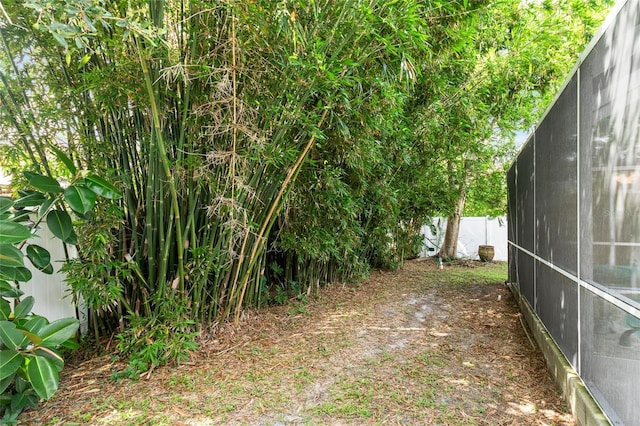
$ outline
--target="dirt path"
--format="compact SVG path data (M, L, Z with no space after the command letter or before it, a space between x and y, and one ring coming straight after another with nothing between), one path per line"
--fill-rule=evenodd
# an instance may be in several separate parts
M435 425L574 425L539 355L525 333L513 299L504 285L505 265L463 264L439 270L431 260L409 261L400 272L374 273L370 279L356 287L334 285L324 290L318 300L271 308L247 318L239 329L230 327L208 339L190 365L155 370L149 379L115 382L109 379L114 369L123 368L106 357L68 366L58 394L38 410L23 413L24 424L100 424L215 425L222 424L275 425L321 424L340 425L380 424Z

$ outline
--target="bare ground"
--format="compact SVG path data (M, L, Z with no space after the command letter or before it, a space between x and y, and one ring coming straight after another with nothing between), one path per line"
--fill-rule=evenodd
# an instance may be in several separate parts
M240 327L227 326L219 332L204 338L192 361L186 365L160 368L138 381L112 381L112 372L125 367L106 356L68 365L63 373L59 393L37 410L25 412L21 417L22 424L268 425L330 424L335 425L387 424L430 425L575 425L544 364L543 360L526 333L512 296L498 277L507 273L504 265L463 262L439 270L431 259L408 261L402 271L377 273L357 286L335 284L323 289L319 298L304 304L296 301L247 315Z

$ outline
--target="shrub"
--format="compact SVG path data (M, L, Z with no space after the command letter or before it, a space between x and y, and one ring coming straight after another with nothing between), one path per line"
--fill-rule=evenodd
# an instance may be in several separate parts
M0 197L0 412L2 424L15 424L20 413L27 407L35 407L41 399L50 399L57 390L59 381L58 375L64 366L61 350L78 348L75 338L80 323L74 318L65 318L51 322L46 318L31 312L36 300L31 296L23 298L24 292L20 290L19 283L31 280L33 274L25 266L25 255L36 269L48 274L53 273L50 254L45 248L28 242L41 222L45 221L53 235L67 244L75 244L76 238L69 211L73 211L81 219L94 207L98 195L114 198L119 196L117 189L99 177L90 175L77 180L64 190L54 178L25 171L27 181L35 190L18 191L19 198Z

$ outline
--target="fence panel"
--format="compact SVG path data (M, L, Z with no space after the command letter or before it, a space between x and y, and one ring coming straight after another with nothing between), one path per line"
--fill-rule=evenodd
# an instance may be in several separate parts
M62 242L54 236L47 228L45 224L40 224L35 237L31 238L29 242L46 248L51 253L51 262L55 272L51 275L45 274L33 267L29 261L25 261L25 266L33 273L33 278L28 282L20 284L21 290L25 292L25 296L33 296L35 300L33 312L47 318L51 321L68 317L79 317L84 328L86 321L86 312L81 309L76 313L76 305L73 301L63 275L59 271L65 258L64 248ZM70 256L74 256L76 252L74 246L67 246Z
M614 425L640 426L640 394L637 390L640 369L640 0L621 2L587 51L542 121L532 134L508 173L509 213L510 279L529 302L568 360L572 364Z
M478 258L478 247L481 245L493 245L495 250L494 260L505 261L508 259L507 234L508 229L505 217L494 218L482 217L462 217L460 225L460 229L458 241L458 252L457 257L474 259ZM437 253L441 247L444 237L447 222L446 218L432 218L432 226L424 226L421 233L425 236L423 250L420 254L424 257L431 256Z

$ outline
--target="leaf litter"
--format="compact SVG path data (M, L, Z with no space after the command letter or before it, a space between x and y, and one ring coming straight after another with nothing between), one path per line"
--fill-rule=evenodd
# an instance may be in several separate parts
M108 355L84 360L72 360L63 371L60 388L55 397L21 416L21 424L270 425L571 425L575 423L552 380L541 355L525 330L512 295L502 282L506 277L506 265L467 261L450 263L441 271L433 259L415 259L396 272L375 272L357 285L333 284L323 288L317 298L306 301L292 300L289 304L248 312L238 326L227 324L201 336L200 348L189 363L157 368L147 379L112 381L112 373L127 366Z

